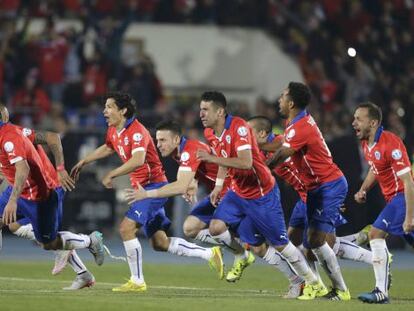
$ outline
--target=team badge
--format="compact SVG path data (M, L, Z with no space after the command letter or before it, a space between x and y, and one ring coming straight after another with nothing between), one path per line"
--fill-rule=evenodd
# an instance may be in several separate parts
M391 154L393 159L396 160L398 160L402 158L402 154L401 150L397 149L394 149Z
M380 160L381 156L381 153L379 151L375 151L374 153L374 157L378 160Z
M231 143L231 139L230 135L226 135L225 140L226 138L227 143L230 144ZM239 133L242 137L244 135L242 135Z
M12 142L8 141L4 144L4 150L7 152L12 152L14 148L14 144Z
M125 137L124 140L124 145L128 145L129 143L129 141L128 137Z
M32 130L28 128L23 128L22 132L25 137L27 137L31 135L32 134Z
M287 141L288 140L292 139L295 135L296 133L295 134L295 129L291 129L291 131L290 129L286 136Z
M247 128L243 126L242 126L238 128L237 132L240 136L245 137L243 136L247 136L248 132Z
M133 140L136 142L140 142L142 139L143 138L141 134L139 133L134 133L133 136Z
M183 152L181 155L180 160L183 162L185 162L189 160L190 156L191 155L187 152Z

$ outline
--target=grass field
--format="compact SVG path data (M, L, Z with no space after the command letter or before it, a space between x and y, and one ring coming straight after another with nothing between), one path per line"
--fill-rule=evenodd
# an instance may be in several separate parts
M50 275L51 263L40 261L33 262L25 261L0 261L0 311L19 310L57 310L61 311L68 310L170 310L191 311L212 310L217 311L236 310L240 311L287 310L304 310L308 311L319 310L378 310L378 308L390 310L414 310L414 270L393 270L394 281L391 293L392 303L387 306L370 305L364 304L355 299L358 293L371 290L373 285L373 273L370 268L345 270L344 275L353 296L352 302L333 302L320 299L308 302L293 300L285 300L280 297L287 287L287 283L276 270L264 265L255 265L246 270L244 277L236 285L217 280L215 274L204 265L194 265L148 264L144 265L146 281L149 288L146 293L112 293L110 288L124 282L128 277L128 268L126 264L118 263L110 263L98 268L91 261L89 265L97 280L97 284L93 288L72 292L63 291L61 288L70 284L75 276L69 267L59 276Z

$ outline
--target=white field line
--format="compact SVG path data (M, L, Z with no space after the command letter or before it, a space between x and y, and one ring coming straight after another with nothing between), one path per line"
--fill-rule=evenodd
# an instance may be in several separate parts
M37 279L31 278L6 277L5 277L0 277L0 281L15 281L20 282L53 283L70 283L70 281L64 280ZM160 289L184 290L201 291L222 291L222 288L211 288L193 287L171 286L150 285L149 288ZM261 295L276 295L276 293L268 290L241 289L233 289L229 288L224 290L228 292L239 293L245 293ZM98 282L95 284L106 286L119 286L121 283ZM0 292L4 292L11 291L9 292L17 291L21 291L14 289L0 289ZM50 292L56 292L53 290L31 290L29 291ZM24 290L27 291L27 289Z

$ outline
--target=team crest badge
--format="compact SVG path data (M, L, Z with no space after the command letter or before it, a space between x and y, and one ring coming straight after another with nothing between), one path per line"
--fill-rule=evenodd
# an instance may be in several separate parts
M11 153L14 149L14 144L12 142L8 141L4 144L4 150L9 153L10 151Z
M379 151L375 151L374 153L374 157L378 160L380 160L381 156L381 153Z
M397 149L393 149L391 154L393 159L396 160L398 160L402 158L402 154L401 150Z
M248 132L247 128L243 126L242 126L238 128L237 133L242 137L247 136Z
M227 143L230 144L231 143L231 139L230 135L226 135L226 137L225 138Z
M135 142L139 142L141 141L143 137L142 138L142 134L138 133L134 133L133 135L133 139Z

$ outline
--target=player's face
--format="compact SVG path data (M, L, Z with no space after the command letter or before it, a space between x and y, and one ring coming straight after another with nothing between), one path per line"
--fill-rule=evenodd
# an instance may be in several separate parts
M370 119L368 113L368 109L366 108L359 108L355 111L354 116L354 121L353 119L352 125L355 131L356 135L359 140L367 140L372 132L374 127L376 124L376 122Z
M288 89L285 89L280 96L278 101L279 105L279 115L283 118L288 118L289 114L289 105L291 102L291 100L288 94Z
M103 113L105 118L108 125L109 126L113 126L118 127L121 123L123 126L123 122L125 118L123 114L123 108L121 111L118 107L115 102L113 98L109 98L106 100L105 107Z
M212 128L217 122L221 114L221 108L217 108L211 101L201 101L200 106L200 118L202 123L205 128Z
M180 142L180 138L178 135L174 134L169 130L158 130L156 133L157 147L162 157L167 157L171 155L177 148Z

